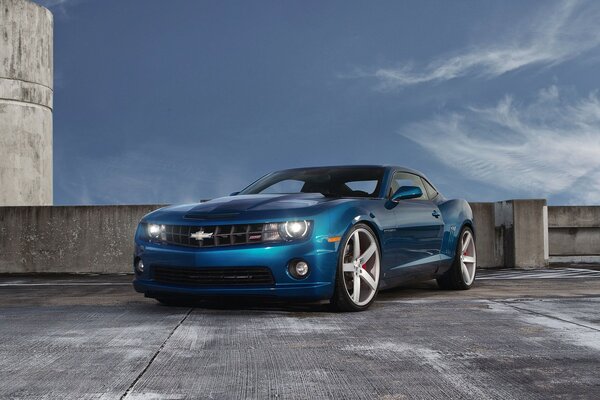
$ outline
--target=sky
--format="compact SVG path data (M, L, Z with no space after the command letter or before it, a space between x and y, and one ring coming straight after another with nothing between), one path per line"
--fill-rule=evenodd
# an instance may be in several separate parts
M407 166L424 172L446 197L482 202L519 198L547 198L550 204L600 204L600 13L600 1L535 1L278 1L38 0L53 11L55 20L54 139L54 204L146 204L191 202L230 194L270 171L294 167L347 164L387 164Z

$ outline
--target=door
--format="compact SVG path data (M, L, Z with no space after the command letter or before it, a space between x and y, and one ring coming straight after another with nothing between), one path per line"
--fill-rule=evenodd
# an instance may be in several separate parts
M394 193L400 186L416 186L422 189L423 195L419 198L399 201L394 207L396 225L392 234L393 238L390 248L390 257L394 265L389 272L390 278L399 278L408 280L424 278L433 275L439 266L441 248L444 229L444 222L439 209L435 203L429 199L427 192L420 177L406 172L396 172L393 177L390 192Z

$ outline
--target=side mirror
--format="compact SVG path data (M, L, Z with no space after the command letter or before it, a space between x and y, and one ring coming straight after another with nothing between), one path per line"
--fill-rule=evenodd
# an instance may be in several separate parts
M397 201L404 200L418 198L422 196L423 194L422 190L418 187L414 186L402 186L393 194L390 200L394 202L399 202Z
M238 192L240 191L235 191L237 192L233 192L228 196L234 196L240 193Z

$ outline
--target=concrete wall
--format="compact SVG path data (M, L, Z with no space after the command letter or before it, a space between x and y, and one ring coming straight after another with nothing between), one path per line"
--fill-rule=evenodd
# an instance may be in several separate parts
M36 273L45 272L54 273L58 272L81 273L89 272L106 273L131 272L134 233L141 216L161 206L144 205L146 206L85 206L63 207L0 207L0 273Z
M134 231L143 215L162 206L158 205L138 206L0 207L0 273L131 273ZM539 257L538 240L534 241L536 254L531 255L515 246L513 230L523 237L532 234L522 229L520 220L526 219L527 215L537 215L536 207L544 204L537 201L527 207L527 201L518 201L517 223L514 222L513 213L514 203L510 201L495 203L470 203L474 213L478 254L478 266L484 268L505 266L509 262L516 267L527 267ZM526 245L530 238L517 244ZM525 257L516 255L523 253Z
M53 18L50 11L32 2L23 0L0 0L0 205L52 205L52 154L53 46Z
M591 256L600 257L600 206L550 206L548 209L548 229L549 251L552 260L557 261L577 261L579 257L582 260Z
M141 217L161 205L139 206L20 207L0 207L0 273L59 272L87 272L102 273L131 272L132 240L135 228ZM470 203L474 213L479 268L505 267L538 268L548 265L543 242L549 241L550 262L597 262L600 255L600 206L584 207L548 207L547 220L549 235L544 230L544 214L545 200L511 200L493 203Z

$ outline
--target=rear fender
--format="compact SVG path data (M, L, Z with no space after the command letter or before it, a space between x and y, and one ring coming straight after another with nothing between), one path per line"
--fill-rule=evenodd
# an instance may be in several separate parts
M467 201L460 199L455 199L446 201L438 205L443 216L445 225L444 230L444 236L442 244L441 252L443 259L451 260L455 257L457 241L461 230L466 225L470 226L474 231L473 220L473 213L471 208Z

